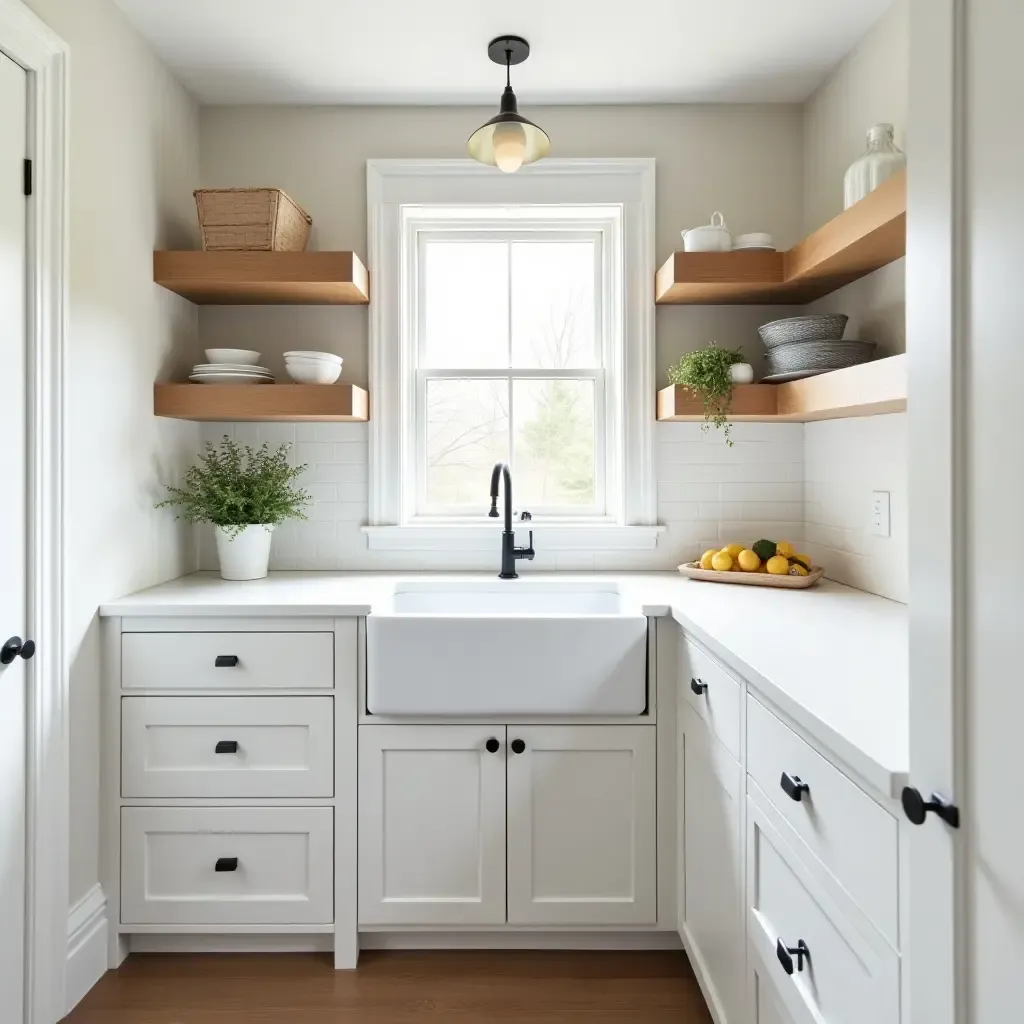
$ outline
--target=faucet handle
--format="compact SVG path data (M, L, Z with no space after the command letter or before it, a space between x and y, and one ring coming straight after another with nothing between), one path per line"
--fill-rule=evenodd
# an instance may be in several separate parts
M519 513L519 520L525 522L532 521L532 515L528 510L524 510Z

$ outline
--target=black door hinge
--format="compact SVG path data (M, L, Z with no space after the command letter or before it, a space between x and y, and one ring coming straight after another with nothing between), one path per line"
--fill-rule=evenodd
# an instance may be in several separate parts
M23 163L23 188L25 197L33 195L33 165L32 160L26 158Z

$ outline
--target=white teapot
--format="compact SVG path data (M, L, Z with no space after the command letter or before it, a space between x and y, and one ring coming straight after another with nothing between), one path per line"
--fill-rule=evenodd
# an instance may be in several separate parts
M730 251L732 247L732 236L725 223L723 214L717 210L712 216L710 224L681 231L684 251L689 252L707 252Z

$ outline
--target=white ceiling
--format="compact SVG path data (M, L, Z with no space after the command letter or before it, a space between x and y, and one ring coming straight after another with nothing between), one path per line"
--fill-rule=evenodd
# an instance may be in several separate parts
M512 82L522 103L677 102L802 102L890 5L890 0L517 0L514 4L488 0L116 0L134 24L201 103L350 103L498 103L504 72L488 60L485 46L497 34L525 35L534 49L528 62L512 71Z

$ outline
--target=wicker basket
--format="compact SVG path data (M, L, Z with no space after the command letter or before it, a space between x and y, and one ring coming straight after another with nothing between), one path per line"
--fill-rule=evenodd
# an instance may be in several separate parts
M313 219L282 190L271 188L231 188L227 189L201 189L194 192L203 239L203 250L249 250L302 251L306 247Z

